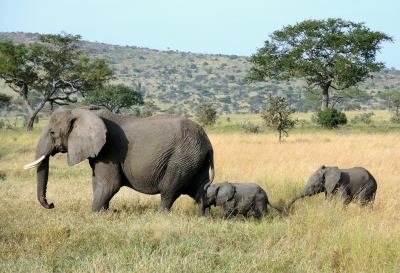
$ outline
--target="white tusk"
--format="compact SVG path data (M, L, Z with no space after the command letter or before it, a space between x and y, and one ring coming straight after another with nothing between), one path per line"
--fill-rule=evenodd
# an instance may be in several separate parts
M24 166L24 169L29 169L35 167L42 161L43 161L43 159L47 158L45 157L47 156L43 155L37 160L36 161Z

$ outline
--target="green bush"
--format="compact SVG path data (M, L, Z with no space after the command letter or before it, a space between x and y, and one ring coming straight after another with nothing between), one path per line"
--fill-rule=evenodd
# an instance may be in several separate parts
M217 111L214 104L212 103L203 103L198 106L196 115L197 117L198 122L203 126L213 126L216 122L218 118Z
M321 110L318 114L318 124L325 128L329 128L329 129L337 127L339 125L343 125L347 123L347 118L345 114L338 110L333 108L329 108L322 111Z

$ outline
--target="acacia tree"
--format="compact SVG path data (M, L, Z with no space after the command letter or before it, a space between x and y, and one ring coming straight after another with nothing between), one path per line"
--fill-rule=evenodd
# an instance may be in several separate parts
M297 123L297 119L292 119L291 115L295 112L295 108L291 108L289 104L284 97L278 96L273 97L269 92L267 99L267 103L268 105L266 109L261 113L261 117L264 121L266 126L270 127L279 132L279 142L281 142L282 134L288 138L288 134L287 130L294 128L295 124Z
M71 96L78 93L85 95L85 93L100 87L105 83L115 78L114 73L107 65L105 59L89 59L88 53L80 49L82 41L80 35L74 36L64 33L57 35L39 35L37 43L27 45L23 44L16 45L11 41L7 41L0 43L0 78L4 80L6 84L22 98L29 114L27 124L27 131L32 130L35 117L48 101L53 109L53 104L64 105L75 102L77 99Z
M356 23L339 19L329 19L325 20L307 20L292 26L286 26L281 30L276 31L269 35L270 40L265 41L264 46L251 56L249 60L253 65L247 79L248 84L254 81L273 80L288 80L292 78L305 78L309 90L320 90L322 98L321 110L328 108L329 100L329 91L334 90L339 91L358 86L360 82L373 77L372 73L384 68L384 63L376 61L376 54L381 48L380 44L385 41L393 42L393 38L381 32L371 30L362 23Z
M135 105L143 105L144 101L142 95L136 91L126 86L122 85L109 85L102 88L91 91L87 95L82 103L86 105L93 104L106 107L109 110L114 113L120 113L120 108L129 108Z

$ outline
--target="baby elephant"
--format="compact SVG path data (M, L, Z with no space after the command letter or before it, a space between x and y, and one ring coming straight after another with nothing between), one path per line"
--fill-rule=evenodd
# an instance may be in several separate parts
M337 167L327 167L323 165L309 178L304 190L293 198L290 203L289 207L297 200L306 196L311 196L325 191L325 197L329 197L341 192L344 207L354 200L358 200L362 206L368 204L372 205L376 195L377 185L375 178L365 169L361 167L357 167L346 169L340 169Z
M205 200L205 207L208 208L213 205L222 207L221 212L221 216L224 218L229 218L238 214L242 214L246 219L252 216L258 219L268 213L267 204L279 211L280 210L270 205L266 192L258 185L254 183L235 183L223 182L210 185L207 190Z

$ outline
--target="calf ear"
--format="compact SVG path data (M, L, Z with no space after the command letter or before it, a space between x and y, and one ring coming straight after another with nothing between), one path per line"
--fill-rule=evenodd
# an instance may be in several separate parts
M72 112L73 119L68 139L68 162L69 166L76 164L90 157L96 157L106 142L106 134L107 130L103 120L89 110L81 109L74 109Z
M217 206L221 206L224 204L233 197L235 192L234 189L233 185L227 182L224 182L223 184L222 182L216 194L216 204Z
M327 194L331 194L334 189L339 181L341 176L341 173L338 167L328 167L325 169L324 176L324 182L325 180L324 186L326 190Z

